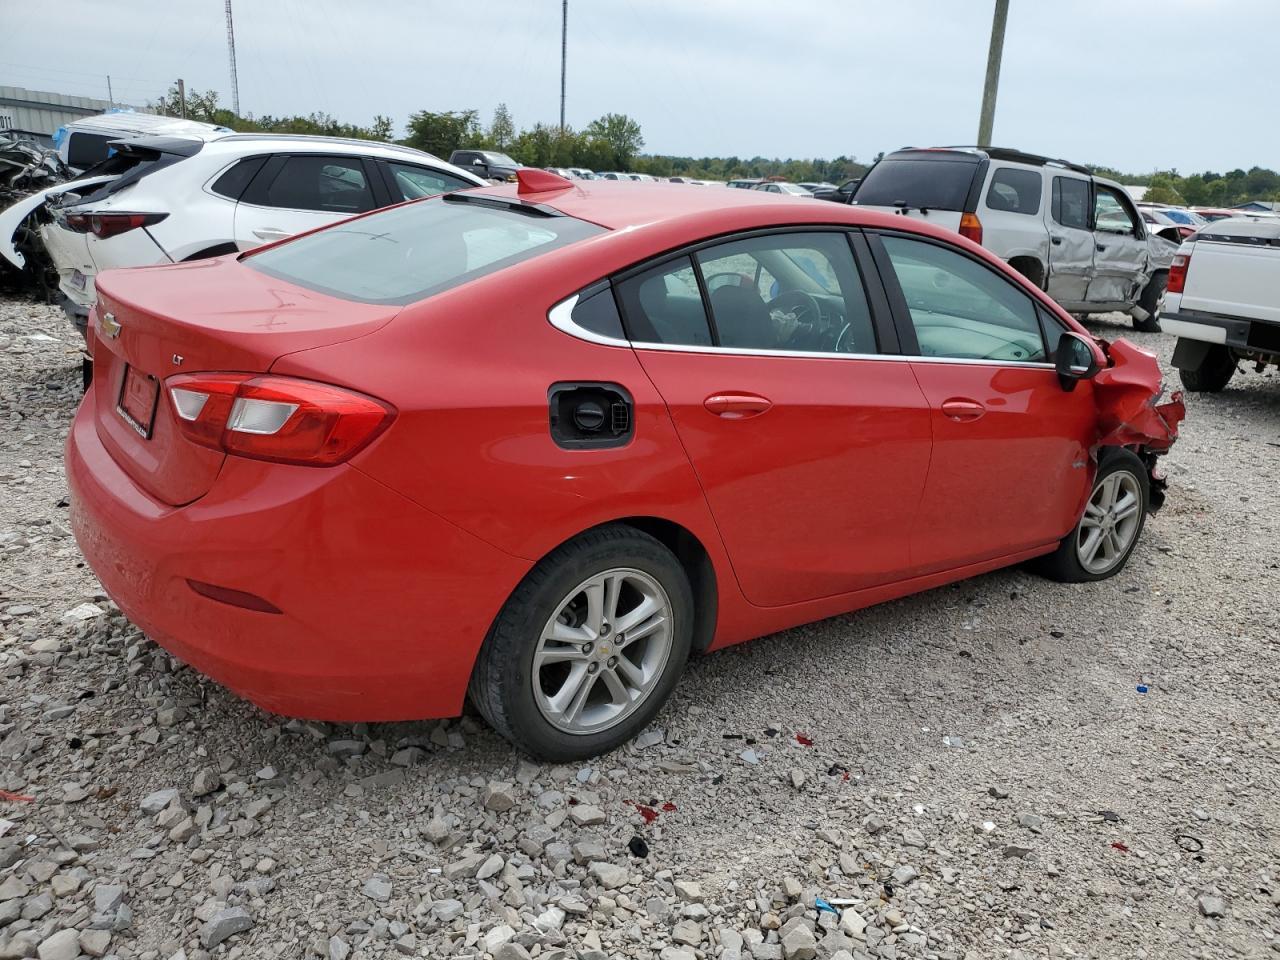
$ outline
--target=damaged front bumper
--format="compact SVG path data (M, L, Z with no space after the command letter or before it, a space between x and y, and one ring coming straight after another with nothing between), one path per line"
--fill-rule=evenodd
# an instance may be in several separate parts
M1123 339L1111 343L1101 342L1111 364L1094 377L1095 399L1099 415L1099 436L1091 452L1096 461L1105 447L1124 447L1139 455L1147 465L1150 479L1150 507L1154 511L1164 503L1167 481L1157 466L1157 458L1167 453L1178 438L1178 429L1186 413L1181 391L1176 392L1163 404L1163 379L1156 356Z

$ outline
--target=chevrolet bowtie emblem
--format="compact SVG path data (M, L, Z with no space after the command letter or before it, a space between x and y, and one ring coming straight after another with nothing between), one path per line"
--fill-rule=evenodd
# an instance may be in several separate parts
M118 322L111 312L103 314L99 322L99 329L103 336L109 339L117 338L123 326Z

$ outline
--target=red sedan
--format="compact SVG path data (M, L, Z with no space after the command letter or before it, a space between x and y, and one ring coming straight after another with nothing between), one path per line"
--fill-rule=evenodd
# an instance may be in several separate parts
M568 180L530 169L519 183L408 203L236 257L103 273L92 329L96 373L66 445L76 538L106 590L148 635L196 668L273 713L343 722L457 716L468 695L497 731L540 758L576 759L614 748L649 723L675 685L688 656L1027 560L1061 581L1101 580L1123 568L1163 487L1152 467L1174 440L1182 404L1155 405L1161 388L1155 359L1125 342L1102 344L1019 275L975 244L919 221L764 194Z

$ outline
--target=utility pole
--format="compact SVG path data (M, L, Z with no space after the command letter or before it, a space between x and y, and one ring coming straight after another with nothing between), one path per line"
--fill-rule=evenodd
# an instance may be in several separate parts
M232 11L232 0L225 0L225 11L232 97L232 110L239 117L240 111L238 92L238 84Z
M1009 0L995 0L995 6L981 111L977 146L990 146L991 142L1004 39L1006 27Z
M186 109L185 86L183 78L180 78L176 81L178 89L180 106L180 117L186 119Z
M566 128L566 78L567 56L567 28L568 0L562 0L562 28L561 61L560 106L560 130L563 135Z
M110 75L106 76L108 91L108 98L112 107L114 107L114 98L112 88L112 83Z

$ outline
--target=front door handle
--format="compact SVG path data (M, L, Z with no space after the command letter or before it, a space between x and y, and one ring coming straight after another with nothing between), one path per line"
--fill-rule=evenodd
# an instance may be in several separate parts
M1096 244L1097 251L1101 252L1106 250L1108 246L1101 244Z
M759 395L740 393L725 393L710 396L704 402L705 408L710 412L724 419L744 419L764 413L773 406L771 401Z
M289 232L278 228L268 227L252 230L253 235L257 238L264 241L269 242L285 238L289 236Z
M947 417L958 422L965 422L977 420L985 414L985 407L980 403L966 398L954 398L944 401L941 405L941 411Z

